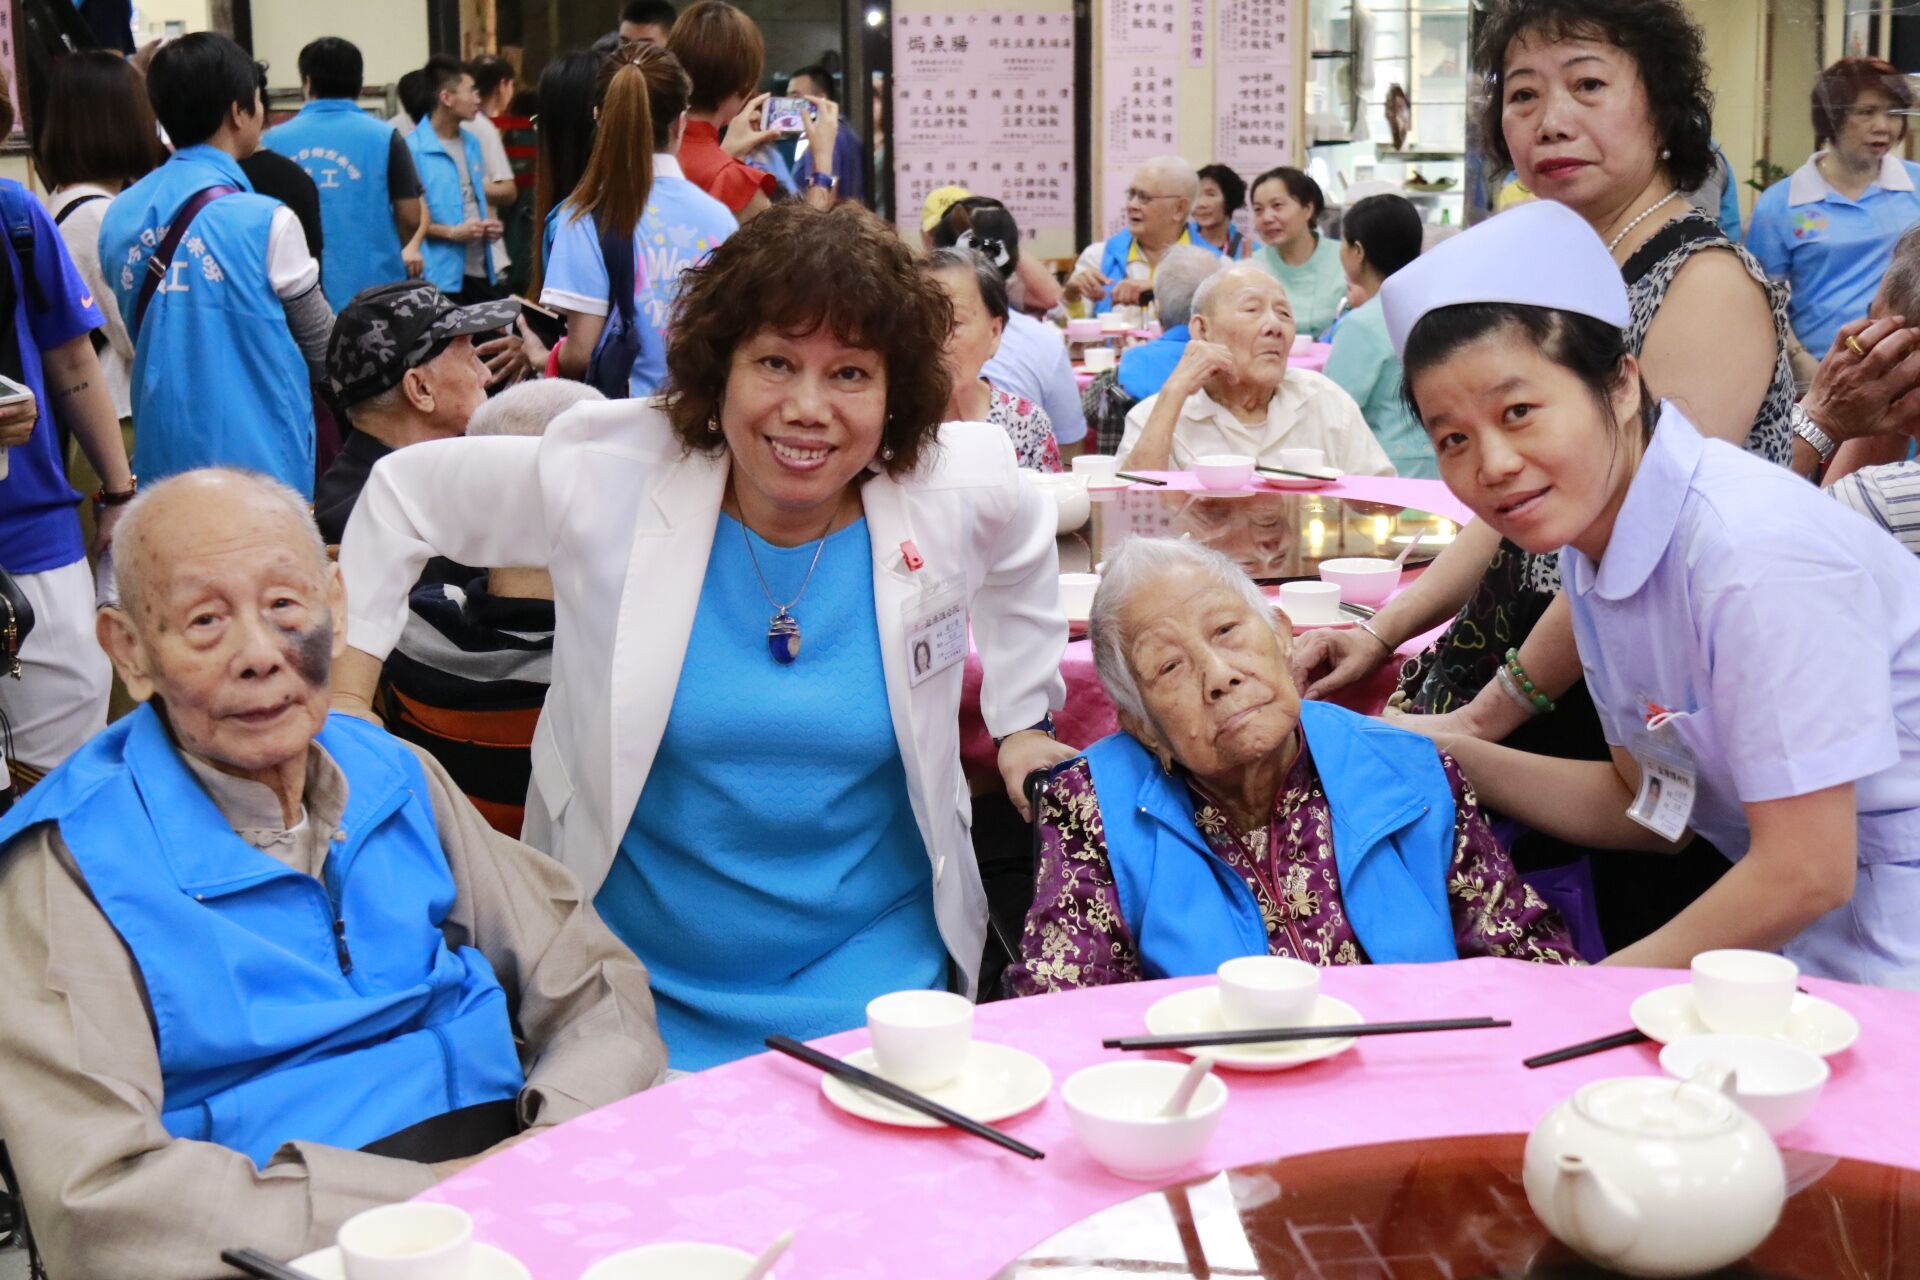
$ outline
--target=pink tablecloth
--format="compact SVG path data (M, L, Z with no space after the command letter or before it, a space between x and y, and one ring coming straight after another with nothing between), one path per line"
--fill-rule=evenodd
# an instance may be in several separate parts
M1118 1056L1099 1047L1102 1036L1141 1031L1147 1005L1196 979L1100 989L984 1006L976 1016L979 1037L1034 1052L1053 1070L1054 1094L1004 1128L1049 1154L1033 1162L958 1133L896 1130L848 1117L823 1100L814 1070L765 1054L652 1090L530 1140L426 1193L474 1212L479 1236L521 1257L538 1280L574 1280L595 1258L642 1242L707 1240L756 1250L785 1229L798 1238L778 1270L782 1280L982 1280L1031 1245L1096 1211L1141 1193L1143 1186L1105 1173L1074 1142L1057 1089L1071 1071ZM1373 1020L1486 1014L1512 1019L1510 1029L1364 1040L1339 1057L1275 1075L1226 1074L1231 1093L1226 1120L1194 1174L1268 1158L1391 1140L1527 1131L1555 1104L1589 1079L1658 1073L1655 1046L1634 1046L1531 1072L1520 1065L1525 1056L1625 1028L1632 997L1685 976L1669 972L1534 967L1516 961L1474 960L1427 966L1331 969L1324 986ZM1920 1161L1920 1116L1912 1105L1913 1062L1920 1059L1920 995L1809 980L1809 989L1850 1009L1864 1025L1860 1043L1832 1060L1833 1076L1812 1117L1783 1140L1784 1147L1909 1166ZM865 1045L858 1030L819 1042L840 1055Z

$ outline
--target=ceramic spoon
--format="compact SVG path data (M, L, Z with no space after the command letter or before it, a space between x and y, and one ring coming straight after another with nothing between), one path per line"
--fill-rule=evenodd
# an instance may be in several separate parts
M1427 530L1421 530L1416 533L1395 560L1395 565L1404 567L1412 553L1426 535Z
M754 1261L747 1271L742 1275L741 1280L762 1280L770 1271L774 1263L787 1251L794 1239L793 1232L784 1233L769 1245Z
M1211 1073L1214 1064L1211 1058L1203 1054L1193 1059L1169 1101L1159 1114L1163 1119L1184 1115L1205 1078Z

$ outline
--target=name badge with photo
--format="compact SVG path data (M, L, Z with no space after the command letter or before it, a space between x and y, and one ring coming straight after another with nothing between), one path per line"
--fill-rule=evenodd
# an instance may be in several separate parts
M927 679L966 660L969 636L967 600L963 581L955 580L930 588L906 608L906 644L910 685L917 686Z
M1669 841L1677 841L1687 828L1697 795L1697 766L1691 752L1670 726L1688 713L1667 711L1652 704L1642 727L1633 732L1629 749L1641 771L1641 782L1637 795L1627 811L1628 817Z

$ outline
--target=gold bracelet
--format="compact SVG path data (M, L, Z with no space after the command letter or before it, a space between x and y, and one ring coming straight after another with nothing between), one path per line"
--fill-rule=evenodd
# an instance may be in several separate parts
M1363 630L1383 646L1388 656L1392 656L1396 650L1374 627L1368 619L1359 619L1355 621L1357 627Z

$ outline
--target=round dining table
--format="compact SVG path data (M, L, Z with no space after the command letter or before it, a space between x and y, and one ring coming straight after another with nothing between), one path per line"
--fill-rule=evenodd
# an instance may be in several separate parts
M650 1241L710 1241L756 1252L786 1230L796 1239L775 1270L779 1280L992 1280L1043 1241L1153 1189L1106 1172L1073 1138L1059 1085L1076 1070L1123 1056L1102 1047L1103 1038L1143 1032L1146 1009L1160 998L1211 979L1180 979L1067 992L979 1006L974 1036L1038 1056L1054 1083L1043 1102L997 1126L1046 1154L1034 1161L956 1130L898 1128L849 1116L824 1098L816 1069L768 1052L664 1084L527 1139L435 1187L420 1198L459 1205L474 1215L477 1236L519 1257L537 1280L574 1280L597 1258ZM1543 966L1508 960L1476 959L1427 965L1328 968L1322 988L1373 1021L1489 1016L1511 1020L1510 1028L1365 1038L1333 1057L1271 1074L1223 1073L1229 1092L1223 1123L1199 1161L1166 1181L1204 1180L1218 1170L1375 1144L1524 1133L1586 1081L1659 1072L1654 1044L1636 1044L1530 1071L1523 1058L1629 1028L1628 1009L1636 995L1686 979L1673 971ZM1806 979L1807 990L1850 1011L1862 1027L1857 1043L1831 1058L1832 1077L1809 1119L1780 1139L1792 1187L1816 1183L1833 1156L1908 1168L1920 1163L1920 1113L1912 1105L1913 1062L1920 1061L1920 994ZM813 1042L841 1057L867 1045L864 1029ZM1230 1268L1223 1258L1213 1276L1271 1274ZM1154 1274L1208 1274L1165 1267Z

